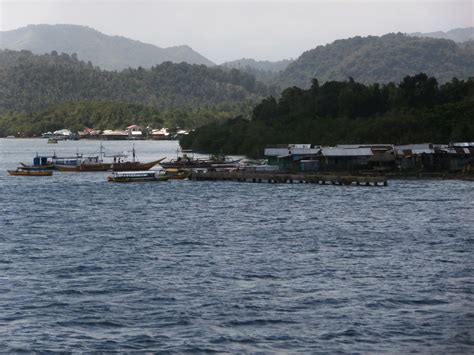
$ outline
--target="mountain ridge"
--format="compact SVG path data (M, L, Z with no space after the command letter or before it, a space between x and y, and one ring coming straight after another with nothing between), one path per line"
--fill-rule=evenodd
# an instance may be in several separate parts
M429 38L421 38L409 36L401 33L390 33L382 36L353 37L348 39L343 39L306 51L286 68L279 76L277 80L280 87L298 86L302 88L309 88L312 78L317 78L321 82L336 80L346 80L350 78L363 83L376 83L399 82L407 75L411 75L422 72L435 77L442 83L450 80L454 77L465 79L474 75L474 41L458 44L452 40Z
M111 36L87 26L64 24L50 25L41 24L32 25L9 31L0 31L0 49L21 50L28 50L36 54L43 54L55 52L70 54L76 53L79 59L91 62L95 65L107 70L121 70L129 67L136 68L140 67L147 68L169 61L176 63L185 62L191 64L202 64L213 67L214 63L186 45L162 48L152 44L116 35Z
M460 43L474 40L474 27L468 27L466 28L458 28L452 29L448 31L438 31L425 33L419 32L411 33L407 35L418 37L448 39Z

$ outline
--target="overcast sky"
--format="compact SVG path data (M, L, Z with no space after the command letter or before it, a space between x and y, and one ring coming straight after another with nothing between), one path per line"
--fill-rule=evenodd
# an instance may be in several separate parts
M350 0L340 1L268 1L223 0L217 1L188 0L160 1L104 0L100 1L82 0L64 0L60 1L40 0L22 1L0 0L0 30L11 30L31 24L53 24L62 23L87 25L109 35L119 35L165 47L186 44L216 63L246 57L250 57L260 60L275 60L298 57L303 51L340 39L354 36L381 35L390 32L428 32L474 26L474 0L449 0L427 1L423 0L367 1Z

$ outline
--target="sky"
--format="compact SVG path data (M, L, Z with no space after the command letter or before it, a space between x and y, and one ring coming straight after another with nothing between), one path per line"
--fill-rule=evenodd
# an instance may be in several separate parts
M356 36L381 35L391 32L422 32L445 31L455 28L474 26L474 0L394 0L390 1L378 0L287 1L263 0L258 1L236 0L205 1L201 0L176 0L172 1L130 0L71 0L54 1L48 0L0 0L0 31L11 30L31 24L69 24L86 25L109 35L119 35L164 47L186 44L215 63L220 63L245 57L260 60L277 60L297 57L305 51L338 39Z

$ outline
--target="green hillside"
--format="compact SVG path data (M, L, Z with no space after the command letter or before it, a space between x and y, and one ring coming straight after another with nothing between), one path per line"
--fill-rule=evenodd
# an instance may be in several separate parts
M284 90L279 100L269 96L254 108L251 120L237 118L223 122L216 122L199 128L181 140L182 147L202 152L262 156L265 145L272 144L305 143L327 145L358 143L406 143L423 142L444 143L456 141L474 141L474 81L460 81L456 79L440 86L435 78L430 78L424 74L418 74L414 76L407 76L398 84L391 83L384 85L375 84L367 85L353 81L328 81L321 85L314 79L310 88L306 90L295 87Z
M458 44L450 40L412 37L399 33L381 36L357 37L337 41L324 46L319 46L302 54L297 60L290 64L280 76L278 80L280 87L298 86L305 88L309 87L312 78L317 78L321 82L336 80L346 80L351 77L356 81L368 84L377 83L398 82L405 76L423 72L436 77L440 83L449 81L454 77L465 79L474 75L474 47L472 43Z
M21 52L5 50L0 52L0 112L11 111L29 113L48 108L52 105L73 101L121 101L152 106L157 109L166 110L175 108L211 106L215 105L253 103L261 97L271 94L266 86L256 81L253 76L235 70L227 71L217 68L210 68L203 65L177 64L166 62L147 70L142 68L125 70L121 72L103 71L66 54L35 55L26 51Z

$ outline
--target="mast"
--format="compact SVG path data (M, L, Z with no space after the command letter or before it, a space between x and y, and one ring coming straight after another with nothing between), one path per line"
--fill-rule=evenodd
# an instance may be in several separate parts
M103 159L103 147L102 142L101 140L100 147L100 160L102 163Z

